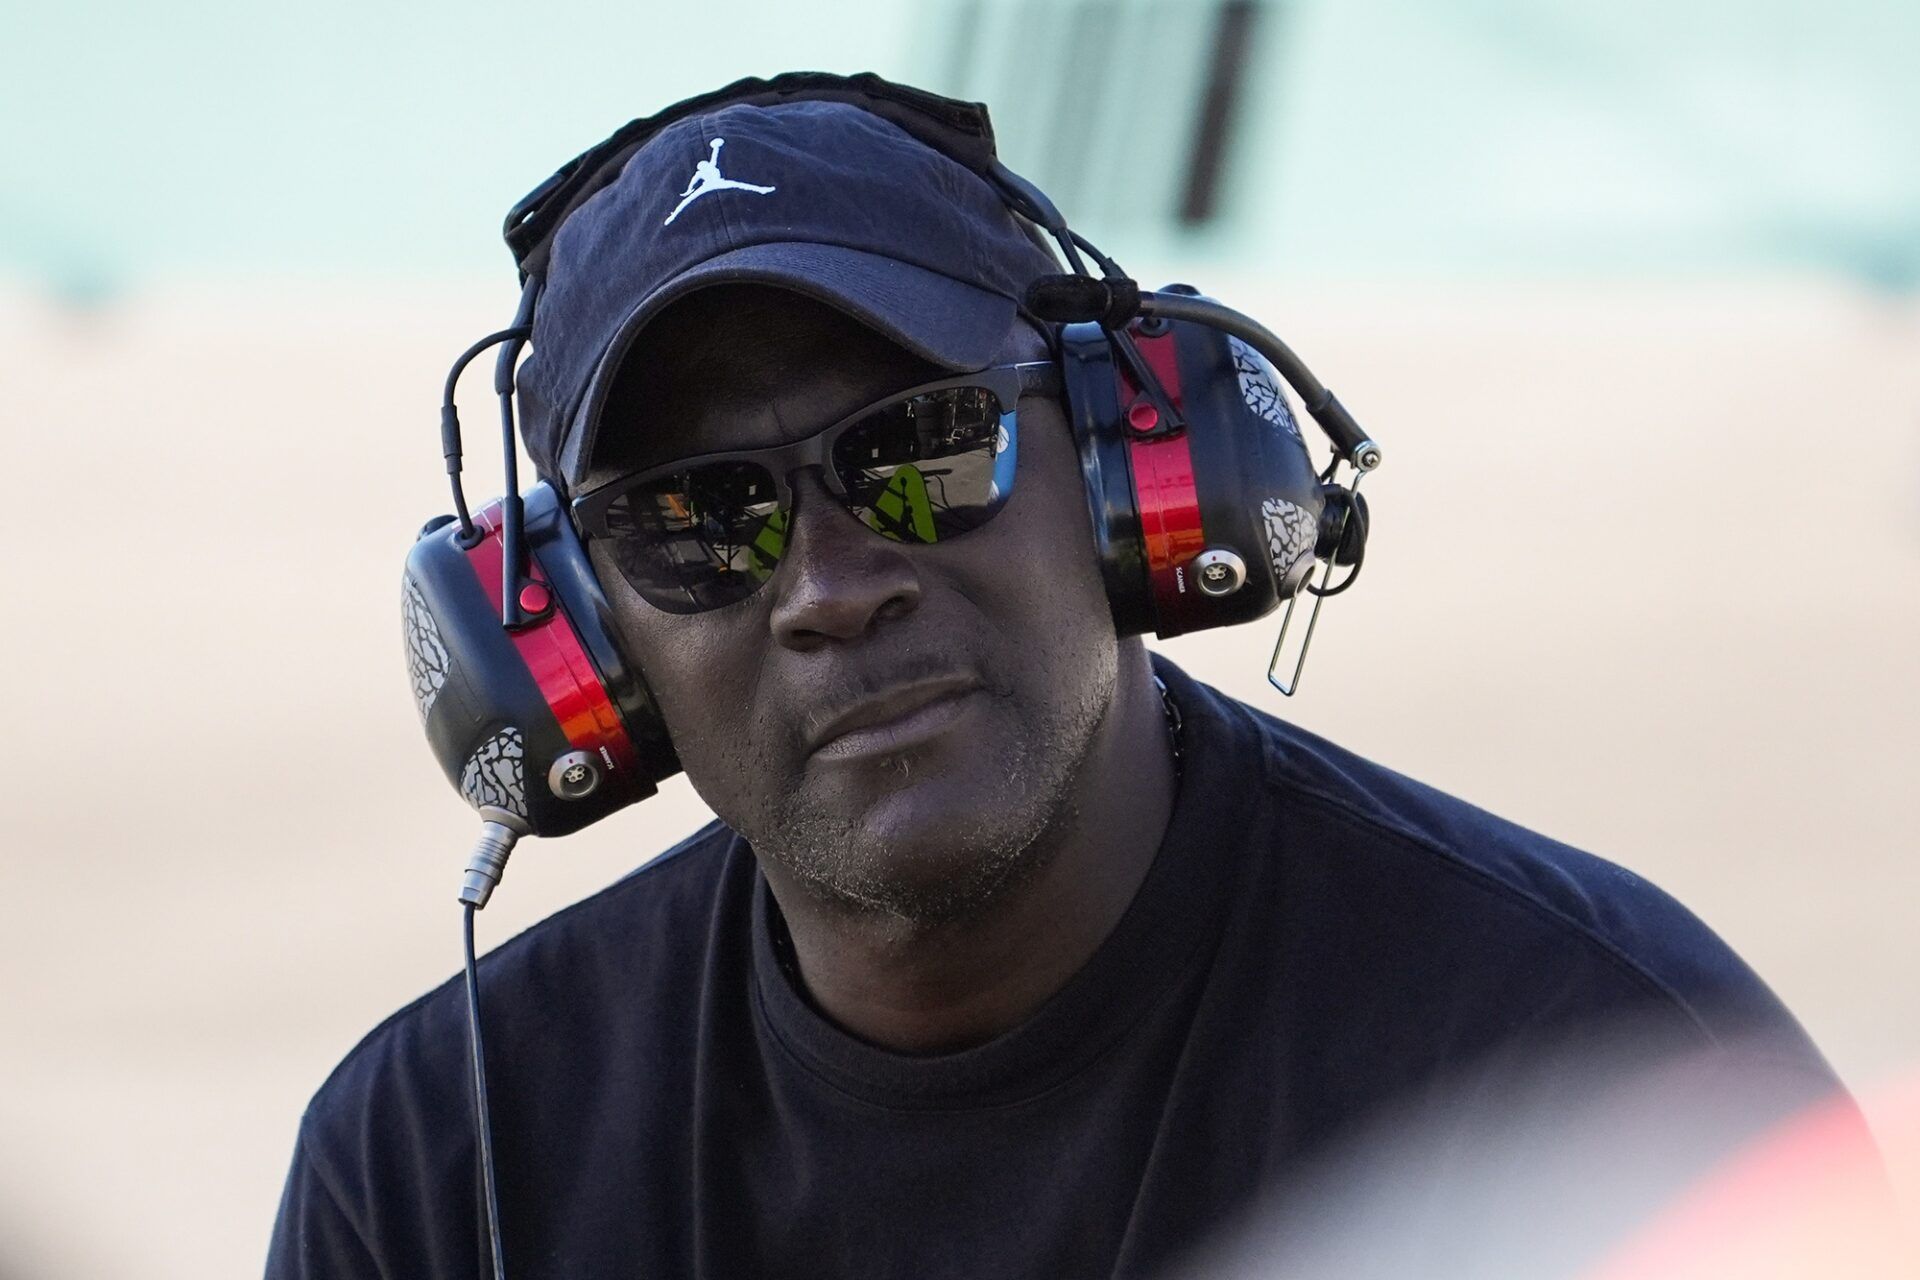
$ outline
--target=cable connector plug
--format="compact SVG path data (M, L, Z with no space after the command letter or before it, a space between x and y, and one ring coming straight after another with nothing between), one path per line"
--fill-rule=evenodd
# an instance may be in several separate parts
M524 820L506 811L489 806L481 808L483 825L466 868L459 896L460 902L477 909L485 908L493 890L499 883L510 855L521 836L529 832Z

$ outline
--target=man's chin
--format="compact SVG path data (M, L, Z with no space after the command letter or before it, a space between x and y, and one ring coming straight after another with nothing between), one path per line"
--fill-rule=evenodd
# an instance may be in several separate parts
M860 910L898 916L915 922L934 923L977 912L1022 878L1023 864L1036 854L1036 839L1047 824L1044 814L1018 811L1016 801L1033 799L1007 787L1006 779L981 779L930 771L916 776L910 761L906 773L893 775L886 786L814 797L827 803L812 811L824 820L795 822L789 847L775 855L817 894Z
M909 858L891 860L886 866L848 866L823 868L827 879L818 887L840 906L854 914L882 918L915 934L981 917L1025 878L1027 849L1017 846L997 849L916 849Z

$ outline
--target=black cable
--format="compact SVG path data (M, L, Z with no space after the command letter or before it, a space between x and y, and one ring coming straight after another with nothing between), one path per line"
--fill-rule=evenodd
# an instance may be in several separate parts
M453 403L455 388L467 365L480 354L499 343L515 340L525 340L531 336L531 326L516 325L492 333L475 342L456 360L447 378L443 395L443 403Z
M1310 583L1305 587L1309 593L1324 598L1339 595L1351 587L1360 575L1364 560L1364 552L1360 557L1353 562L1349 573L1340 583L1330 588L1319 588Z
M1330 437L1338 455L1358 470L1370 470L1379 464L1379 450L1340 401L1313 374L1289 346L1258 321L1210 299L1173 293L1142 291L1139 306L1143 315L1201 324L1236 336L1267 358L1301 399L1304 410Z
M1104 254L1078 232L1068 231L1071 241L1092 257L1101 268L1103 275L1109 279L1125 278L1125 274L1113 259Z
M500 343L526 340L531 334L531 327L517 325L488 335L473 344L456 360L446 379L441 412L441 430L444 458L464 544L472 545L478 536L470 515L460 478L462 463L461 433L455 401L456 387L467 366L481 353Z
M485 1069L474 934L475 905L468 903L463 911L465 980L468 1002L468 1026L476 1123L484 1193L484 1208L490 1242L494 1280L506 1280Z
M536 281L523 289L513 326L517 333L502 344L496 358L494 386L500 403L505 490L502 502L502 625L512 628L524 621L519 595L526 568L523 503L518 482L515 407L516 373L517 361L531 331L533 314L541 288Z
M1090 275L1075 243L1076 238L1070 231L1063 234L1055 232L1055 237L1060 246L1070 268L1075 275L1086 276Z
M1048 197L1035 185L1007 168L1004 163L995 158L987 175L1014 213L1041 228L1055 240L1073 275L1090 275L1074 243L1077 238L1067 226L1064 218Z
M1309 583L1305 586L1309 593L1325 598L1343 593L1355 583L1364 564L1369 526L1365 510L1356 499L1348 510L1347 519L1357 521L1359 536L1355 557L1350 563L1350 573L1337 585L1322 589ZM1339 542L1344 540L1346 528L1343 520L1341 534L1330 557L1331 563L1336 567L1339 563Z
M514 394L510 384L509 389L499 394L503 453L504 491L501 503L502 521L502 623L514 627L524 620L518 596L525 571L522 500L519 488ZM510 343L501 347L502 358L518 354L518 343Z
M1267 357L1300 398L1310 414L1315 412L1315 406L1329 399L1328 391L1289 347L1266 327L1253 319L1209 299L1170 293L1142 293L1142 309L1146 314L1196 323L1227 332L1243 340Z

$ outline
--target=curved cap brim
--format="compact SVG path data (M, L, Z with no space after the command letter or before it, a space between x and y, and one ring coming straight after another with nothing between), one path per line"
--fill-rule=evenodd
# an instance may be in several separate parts
M679 275L645 297L622 322L597 367L560 453L561 470L568 485L578 484L592 460L604 404L618 370L647 324L673 302L707 286L741 283L761 284L788 289L836 308L922 358L956 373L984 368L997 356L1018 314L1017 300L912 264L865 251L829 244L789 242L754 244L720 254Z

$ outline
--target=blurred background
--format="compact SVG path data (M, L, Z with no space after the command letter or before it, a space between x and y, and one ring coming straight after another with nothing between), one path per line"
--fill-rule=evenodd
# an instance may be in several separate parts
M1145 283L1185 280L1265 319L1337 390L1384 446L1367 580L1324 614L1301 696L1285 703L1263 683L1271 623L1166 645L1195 674L1391 766L1644 873L1694 908L1778 989L1868 1105L1920 1071L1920 870L1912 817L1920 759L1920 12L1909 0L1555 0L702 0L698 3L133 4L0 0L0 414L12 621L0 635L6 823L0 837L0 1278L257 1274L302 1105L363 1031L458 968L455 886L475 825L424 749L404 674L397 607L401 559L417 527L447 505L435 427L444 371L467 342L509 320L517 292L498 221L521 193L625 120L748 73L866 69L991 103L1006 157ZM565 842L525 845L480 929L489 945L619 876L707 820L683 778L647 804ZM471 448L470 492L498 483L484 447ZM483 376L468 383L469 422L491 422Z

